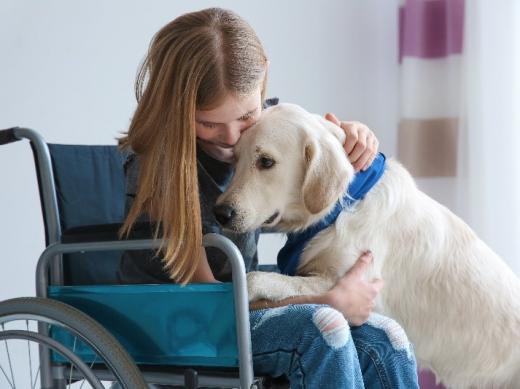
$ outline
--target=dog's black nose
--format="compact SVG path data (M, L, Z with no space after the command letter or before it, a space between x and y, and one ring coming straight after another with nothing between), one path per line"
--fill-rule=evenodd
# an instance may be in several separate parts
M232 220L235 215L235 210L234 208L230 206L225 204L220 204L222 205L216 205L213 210L216 218L219 223L223 226L225 226Z

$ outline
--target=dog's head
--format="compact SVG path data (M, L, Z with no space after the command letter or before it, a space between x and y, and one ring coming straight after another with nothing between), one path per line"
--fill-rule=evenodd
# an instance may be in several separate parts
M215 214L219 222L225 227L241 232L252 230L261 226L274 227L282 231L292 231L304 228L328 213L333 205L341 196L354 175L354 170L347 158L342 146L345 136L340 128L317 115L310 114L299 106L291 104L280 104L264 111L259 121L244 133L235 148L235 174L229 187L219 198L215 207Z

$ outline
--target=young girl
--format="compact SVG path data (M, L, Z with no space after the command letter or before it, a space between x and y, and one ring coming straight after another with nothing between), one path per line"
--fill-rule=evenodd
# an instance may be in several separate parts
M137 107L126 136L121 139L121 146L130 152L125 166L127 177L127 217L121 233L128 234L137 220L151 221L156 225L155 234L167 239L161 260L148 251L124 253L120 268L120 278L123 283L216 282L230 278L230 270L220 252L202 248L202 234L210 232L223 233L233 240L243 254L247 271L256 268L258 232L237 234L221 230L212 212L216 199L225 189L232 175L233 147L241 136L261 115L262 106L277 102L264 100L268 63L263 47L251 27L232 11L214 8L182 15L165 26L154 37L136 83ZM250 315L254 373L274 376L287 375L292 388L417 388L416 366L411 347L402 329L390 319L373 314L365 324L374 305L374 299L382 286L382 280L364 281L362 275L372 256L367 252L330 292L317 296L299 296L279 302L262 302L261 309L253 309ZM377 140L367 127L358 123L342 123L330 114L329 119L342 127L347 134L346 151L357 170L368 167L377 150Z

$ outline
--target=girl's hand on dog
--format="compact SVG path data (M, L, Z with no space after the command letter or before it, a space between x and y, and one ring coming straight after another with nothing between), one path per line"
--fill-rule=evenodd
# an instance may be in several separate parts
M325 294L327 303L342 313L352 326L359 326L366 322L375 305L375 299L383 286L383 279L374 279L370 281L365 281L364 274L368 266L371 262L373 258L371 252L367 252L362 255L345 275L341 277L333 288Z
M324 118L328 120L342 128L346 135L346 138L344 146L345 151L356 172L367 169L372 163L378 152L379 142L375 135L365 124L354 121L339 121L337 117L331 113L327 113Z

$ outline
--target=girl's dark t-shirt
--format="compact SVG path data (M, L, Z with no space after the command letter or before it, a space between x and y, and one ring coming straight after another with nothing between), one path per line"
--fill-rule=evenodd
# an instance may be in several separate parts
M247 271L255 270L258 263L257 252L258 231L238 234L227 230L223 230L217 222L213 213L213 208L219 195L222 194L231 179L233 170L231 165L214 159L198 148L197 155L199 190L203 234L212 233L219 233L229 238L236 244L243 256ZM163 268L164 264L161 258L154 255L154 251L149 250L125 251L121 259L118 274L120 282L125 284L146 283L172 283L167 273ZM126 182L126 196L125 211L127 215L137 191L137 179L139 172L139 156L133 153L128 156L125 164ZM231 279L231 268L223 253L219 250L214 248L207 248L206 252L209 264L216 278L222 281L227 281ZM146 216L142 216L138 221L146 221Z
M202 224L203 234L210 233L219 233L229 238L236 244L244 259L246 271L256 270L258 265L257 246L260 230L245 233L237 233L227 230L223 230L216 220L213 212L213 208L219 195L223 193L229 184L233 174L233 166L215 159L197 147L197 162ZM172 281L165 269L161 258L154 255L154 251L150 250L125 251L121 258L118 273L119 281L124 284L161 283L171 283ZM126 192L125 213L127 214L136 195L139 171L139 156L134 153L129 153L124 166L126 178ZM215 277L222 281L231 281L231 267L225 256L220 250L211 247L206 249L208 261ZM265 100L264 107L278 104L278 98ZM147 216L143 215L138 221L147 221Z

